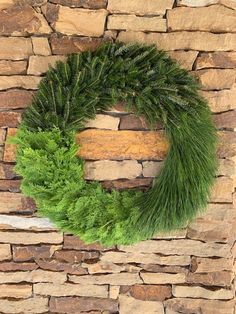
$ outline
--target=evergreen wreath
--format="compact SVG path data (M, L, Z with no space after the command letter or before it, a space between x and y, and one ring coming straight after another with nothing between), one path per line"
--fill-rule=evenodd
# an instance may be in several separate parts
M55 68L50 68L45 78L40 82L39 89L31 104L23 114L23 121L14 141L17 145L17 161L16 170L23 178L21 188L24 194L33 198L36 202L39 214L48 217L62 230L77 235L86 242L98 241L105 245L128 244L150 238L157 232L167 232L184 226L195 217L198 211L205 208L216 171L216 132L206 100L199 93L199 85L196 79L167 55L155 47L137 44L108 43L102 45L94 52L88 51L69 56L66 62L58 62ZM84 180L84 160L75 156L78 149L75 139L76 132L81 131L88 119L94 119L97 112L107 110L120 101L127 103L127 110L134 110L138 116L144 115L152 128L156 126L158 121L162 121L169 144L169 151L163 168L150 189L146 192L135 190L119 191L113 190L109 192L103 189L99 182L88 182Z

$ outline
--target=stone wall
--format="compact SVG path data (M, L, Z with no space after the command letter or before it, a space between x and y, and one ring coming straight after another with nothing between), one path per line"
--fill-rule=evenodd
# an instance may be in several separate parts
M70 313L173 314L177 313L196 314L234 314L234 258L236 254L235 238L236 206L234 171L234 161L236 153L236 83L236 0L109 0L74 0L0 0L0 192L0 313ZM98 244L86 245L74 236L59 233L47 219L37 217L34 203L20 193L20 178L14 173L15 147L5 142L6 137L14 134L21 120L21 113L30 102L45 71L58 60L63 60L67 54L96 48L101 42L109 40L134 41L152 43L165 50L183 66L198 76L203 86L203 95L208 99L219 134L218 154L219 158L219 170L207 212L186 228L168 236L157 235L154 239L139 243L133 246L104 248ZM78 141L84 146L80 153L86 160L86 178L100 180L106 188L147 188L151 184L153 176L159 171L168 148L163 140L161 128L155 133L148 130L145 120L136 118L134 114L125 112L122 104L118 104L112 111L99 114L96 120L89 122L85 131L78 135Z

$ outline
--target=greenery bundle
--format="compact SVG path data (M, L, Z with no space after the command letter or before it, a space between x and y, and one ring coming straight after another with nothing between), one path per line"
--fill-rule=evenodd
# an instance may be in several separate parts
M216 171L216 133L206 101L201 97L197 80L162 51L153 46L148 46L137 44L108 43L101 46L94 52L87 51L76 55L70 55L65 63L59 62L55 68L48 71L46 76L41 82L37 93L30 107L24 112L22 124L14 141L18 145L16 170L23 178L21 188L24 193L34 199L38 207L39 214L50 218L61 229L79 236L86 242L100 241L103 245L128 244L152 237L157 232L165 232L182 227L196 216L197 212L206 206L210 187L213 182ZM83 178L84 161L76 156L78 148L75 142L75 133L82 130L87 120L95 118L97 112L107 110L120 101L127 103L127 110L134 109L138 115L144 115L152 128L156 126L158 121L162 121L169 144L169 150L164 166L155 181L153 187L146 192L128 190L119 192L114 190L110 192L104 190L99 182L86 182Z

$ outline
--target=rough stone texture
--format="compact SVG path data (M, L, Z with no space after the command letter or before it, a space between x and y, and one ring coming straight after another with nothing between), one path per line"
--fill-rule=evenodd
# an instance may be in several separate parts
M163 132L146 131L133 132L135 131L126 131L92 130L87 130L77 134L77 143L81 145L79 152L80 156L86 159L134 159L143 160L154 159L159 160L165 157L167 149L167 143L163 137Z
M89 285L93 284L100 285L104 285L108 284L113 285L130 285L142 283L142 282L138 274L126 273L118 273L116 274L111 274L95 276L96 275L90 276L89 275L83 276L78 276L70 275L69 277L70 281L81 285Z
M141 273L141 277L145 284L171 284L184 283L186 280L186 275L183 273L176 274L158 273L150 273L146 272L148 273Z
M236 32L236 26L235 22L236 16L236 11L230 9L220 5L216 5L203 8L175 8L172 10L168 10L167 14L168 28L169 31L179 31L183 30L198 31L206 31L218 33L232 32Z
M55 229L54 225L50 222L48 218L37 218L39 217L31 218L27 218L15 216L5 215L0 215L0 229L15 229L34 230L38 231L43 230L51 230Z
M232 273L228 272L218 272L214 271L216 272L211 272L206 274L196 273L195 274L189 273L187 275L187 283L192 284L200 284L208 286L213 286L230 287L231 284L234 276L233 275Z
M11 249L9 244L0 244L0 261L8 260L11 259Z
M214 116L214 121L217 127L220 128L236 128L236 110L232 111L230 111L218 114Z
M203 95L208 101L212 112L216 113L221 112L228 111L226 110L236 109L236 104L235 100L236 96L236 91L232 90L224 90L220 91L206 91L202 92Z
M227 158L234 157L236 154L236 136L235 132L223 131L222 131L218 133L219 139L218 145L218 149L217 154L218 152L218 157L222 158L226 157Z
M194 257L192 258L191 267L191 271L195 272L196 273L205 273L214 272L229 271L232 269L232 265L233 263L232 259L228 259L222 258L214 259L206 258Z
M39 83L41 79L40 77L32 76L28 76L14 75L12 76L0 76L0 90L3 90L11 88L15 88L32 89L37 89ZM0 41L1 43L1 38Z
M140 17L133 15L119 15L113 14L115 15L110 15L108 19L108 24L107 28L109 29L118 30L123 29L121 30L142 31L152 31L165 32L167 27L166 26L166 20L160 17Z
M103 187L109 190L115 189L119 190L132 189L137 188L144 189L144 190L151 186L153 179L151 178L138 178L134 179L123 179L111 181L102 181L101 183Z
M98 243L86 244L77 237L76 236L64 235L64 243L63 245L64 249L68 249L81 250L88 251L93 250L98 251L103 249L101 245L101 244Z
M94 120L89 120L84 127L89 128L107 129L112 130L118 130L120 120L118 117L114 117L107 115L101 114L97 114Z
M4 300L0 300L0 311L4 313L22 313L26 314L30 313L35 314L40 313L44 313L48 311L48 299L46 298L29 298L29 299L17 301Z
M196 63L196 69L209 68L235 68L236 66L236 52L214 52L212 53L203 53L197 58Z
M114 313L118 311L118 305L116 301L111 299L106 299L90 298L62 297L58 298L52 297L50 300L49 305L50 309L54 314L54 312L61 313L84 313L89 311L89 313L101 313ZM96 310L99 312L90 312Z
M87 261L97 260L99 257L99 252L90 252L86 251L84 252L78 251L63 250L59 251L56 251L53 256L54 257L59 261L76 263L81 262L86 260Z
M21 109L27 107L30 103L32 99L34 93L30 91L22 90L8 90L10 91L0 92L0 109Z
M33 50L34 54L38 55L47 56L51 54L51 50L48 41L48 39L44 37L32 37Z
M176 297L186 297L195 298L214 299L220 299L225 300L232 299L234 296L233 291L230 290L220 289L214 291L210 290L200 287L196 287L178 286L173 286L172 291L173 295Z
M20 263L10 262L5 261L5 262L0 263L0 270L1 272L16 271L27 271L34 270L38 268L38 266L37 264L32 262L33 263Z
M120 266L110 262L98 262L94 264L84 263L82 264L82 268L83 267L87 269L89 274L108 273L120 273L120 272L125 270L125 266Z
M31 40L28 38L0 37L0 44L1 48L0 53L0 59L5 59L9 60L10 59L15 60L19 60L24 59L33 54Z
M62 234L58 233L50 233L50 237L49 237L47 232L43 233L14 232L0 232L0 242L5 243L19 244L23 243L27 245L28 244L35 244L46 243L59 244L63 241L63 237Z
M51 0L52 4L53 3L59 4L72 7L79 7L95 9L105 8L107 3L107 1L105 0Z
M226 202L231 203L232 201L233 184L233 180L229 178L225 177L219 177L215 182L215 183L212 189L211 196L211 202L228 203Z
M194 72L199 79L201 84L202 84L203 90L214 90L229 89L234 85L236 78L236 70L234 69L205 69Z
M143 169L143 176L146 177L155 177L160 171L163 165L163 163L161 162L157 162L147 161L142 163Z
M14 126L16 127L21 121L21 115L18 113L13 112L8 114L11 114L2 118L3 122L2 124L8 126L4 153L3 160L3 161L7 162L11 162L15 161L16 151L16 145L12 144L8 142L11 138L12 137L16 135L18 129L9 127ZM13 125L9 125L12 121Z
M204 32L189 32L185 31L168 33L148 33L127 31L125 32L121 31L118 36L118 40L125 43L132 42L136 42L150 44L155 44L161 49L172 51L173 50L181 50L179 49L188 50L213 51L215 50L220 51L229 51L236 50L236 34L232 33L220 34L216 34Z
M15 192L15 193L20 192L20 187L21 181L19 180L6 180L2 179L4 180L0 180L0 191L4 191ZM1 170L1 165L0 167L0 172Z
M89 297L106 298L108 297L108 291L107 286L93 285L89 284L89 290L87 285L81 285L67 284L57 285L49 283L39 283L34 285L34 292L36 295L53 296L55 297L60 296L85 296Z
M227 7L234 9L236 9L236 5L235 0L178 0L177 3L178 5L182 5L192 7L202 7L214 4L221 4Z
M65 61L65 57L61 56L31 56L29 59L29 64L27 72L27 74L32 75L40 75L44 73L48 70L51 65L51 67L55 67L55 66L58 61Z
M115 0L109 0L108 3L108 11L114 13L130 13L140 15L161 15L165 14L166 10L172 8L174 1L175 0L162 0L158 1L146 0L147 1L141 0L137 2L136 0L131 0L127 2L126 0L119 0L119 2Z
M58 14L58 18L53 25L56 31L64 34L71 35L75 34L80 35L98 37L102 35L104 31L105 22L107 13L107 11L102 9L100 10L74 9L72 9L62 6L60 6ZM83 25L86 24L86 27Z
M145 301L163 301L171 297L172 293L171 292L171 286L159 285L136 285L132 286L129 292L131 296L137 299Z
M31 6L22 4L24 5L18 5L12 6L3 11L0 11L0 35L4 35L23 36L30 34L48 34L52 31L47 22L42 14L36 12Z
M137 116L133 114L131 114L122 116L121 115L119 129L122 130L146 130L148 129L148 125L147 122L144 117L137 117Z
M39 246L27 246L23 247L19 246L13 246L13 260L17 262L23 262L32 260L37 259L46 259L51 258L55 251L60 249L62 247L57 245L53 245L51 246L45 245L41 245Z
M11 213L25 211L31 211L35 209L35 206L33 202L28 198L19 193L13 193L5 192L1 192L0 195L0 213Z
M10 136L14 135L15 133L15 129L10 129L17 127L21 121L21 114L18 112L0 112L0 127L9 127L8 132Z
M120 313L125 314L135 313L136 314L141 314L145 313L152 314L164 314L164 311L163 304L160 302L146 301L138 300L134 298L128 296L122 295L120 295L119 299L120 309Z
M184 68L188 70L192 70L194 62L195 61L198 54L198 52L196 51L169 51L168 53L170 57L174 59Z
M19 299L23 298L23 299L31 297L32 293L32 287L29 285L10 285L2 284L4 285L0 285L0 296L1 298L5 298L9 297L10 298L12 297L18 299L19 297Z
M27 63L26 61L17 61L5 60L1 60L0 63L0 75L9 75L20 74L24 74L26 73Z
M133 179L141 175L142 171L142 165L137 162L138 161L132 160L117 161L103 160L105 161L86 162L85 167L85 179L90 180L96 180L101 181L108 180L125 179L123 178L129 179Z
M36 262L37 263L36 265L42 269L47 270L53 271L58 272L56 271L62 272L62 271L69 274L80 275L84 275L88 274L87 270L86 269L81 267L80 264L74 263L63 262L53 259L48 260L44 259L37 259Z

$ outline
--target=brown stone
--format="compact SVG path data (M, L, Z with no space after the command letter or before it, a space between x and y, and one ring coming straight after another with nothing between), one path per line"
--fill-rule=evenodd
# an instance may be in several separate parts
M90 159L94 160L99 159L139 159L143 160L154 159L163 159L166 154L168 145L163 136L163 132L147 131L121 131L99 130L85 130L77 135L77 142L81 147L78 155L85 159Z
M0 63L0 75L7 75L22 74L26 74L27 64L27 62L25 61L17 61L5 60L1 60Z
M220 128L236 128L236 110L232 111L230 111L222 113L215 115L214 116L214 121L217 127Z
M21 211L19 212L28 211L32 212L35 208L35 205L30 198L26 197L19 193L1 192L0 195L0 212L3 213L11 213Z
M64 263L60 261L52 259L49 260L45 259L37 259L36 262L41 269L55 271L63 271L70 274L79 275L84 275L88 274L87 270L79 265L79 264L68 263ZM1 263L0 265L0 270L1 268Z
M24 36L30 34L47 34L51 33L51 29L47 23L43 15L36 12L33 8L28 5L17 5L10 7L3 11L0 11L0 34L5 35Z
M183 267L177 266L163 266L155 264L141 264L142 269L149 272L164 273L183 273L187 274L188 273L188 269Z
M95 260L99 258L99 252L89 252L85 251L83 252L68 250L62 250L60 251L56 251L53 256L56 259L60 261L72 263L76 263L87 260Z
M108 284L113 285L128 285L141 284L142 282L139 276L139 274L135 273L115 273L113 274L99 275L95 275L91 276L89 275L81 276L69 275L69 280L77 284L86 285L104 285Z
M164 308L162 303L160 302L154 301L156 302L150 301L144 301L133 298L129 296L124 295L120 295L119 297L120 313L125 314L135 313L136 314L141 314L145 313L152 314L164 314Z
M194 63L197 57L198 53L197 51L169 51L168 53L170 57L174 59L184 68L188 70L192 70L193 66Z
M51 258L55 251L61 248L61 246L54 246L56 245L49 246L45 245L42 245L38 246L22 246L24 247L17 246L13 246L13 260L17 262L21 262L39 259L50 258Z
M18 271L27 271L34 270L38 268L38 265L35 263L24 263L6 262L2 262L4 263L0 263L0 270L1 272Z
M46 298L34 298L36 297L32 298L16 301L4 299L0 300L0 311L4 313L15 313L19 314L23 313L28 314L30 313L35 314L40 313L44 313L48 311L48 299Z
M133 42L137 42L147 44L156 44L159 49L167 50L180 50L215 51L231 51L236 50L236 33L216 34L204 32L192 32L186 31L167 33L149 33L126 31L127 32L121 31L118 36L118 40L126 43Z
M196 61L196 69L209 68L235 68L236 66L236 52L213 52L211 53L203 53L199 55Z
M226 202L231 203L232 201L233 184L233 180L231 178L225 177L220 177L218 178L217 178L211 192L211 202L228 203Z
M226 287L226 286L230 287L231 283L232 283L233 277L232 273L228 272L209 272L211 273L202 274L198 273L192 274L194 273L188 273L186 279L187 283L192 284L200 284L208 286L217 286Z
M7 135L4 152L3 161L6 162L14 162L16 157L16 145L8 142L10 139L16 135L17 129L15 128L8 128L7 131ZM21 119L21 115L19 114L12 113L12 116L9 112L9 117L8 115L6 120L5 118L4 121L7 125L8 124L12 123L12 125L16 124L15 125L20 123ZM9 122L8 121L7 119L10 119L11 116L13 121ZM1 117L1 113L0 115ZM18 123L17 121L18 119ZM14 120L14 124L13 122Z
M127 15L113 14L108 17L108 22L107 29L120 30L142 31L152 31L165 32L167 28L166 24L166 20L161 17L143 17L132 15Z
M234 69L202 69L204 70L199 70L194 72L194 73L198 78L204 90L214 90L229 89L234 85L236 78L236 70Z
M35 55L40 55L47 56L51 54L51 50L48 41L48 39L44 37L32 37L33 50Z
M236 32L236 26L235 21L236 17L236 13L235 11L220 5L211 6L200 8L185 8L183 7L179 8L175 8L167 11L168 31L179 31L183 30L194 31L206 31L218 33L231 32ZM206 15L208 17L206 20Z
M236 154L236 136L235 132L225 131L220 131L222 132L218 132L219 140L217 154L218 152L218 157L223 158L227 158L234 157Z
M101 38L95 38L77 37L73 37L65 36L59 37L54 34L51 38L51 44L52 52L53 54L64 55L72 53L77 53L81 51L90 50L94 51L101 44L102 40Z
M71 7L80 7L94 9L106 8L107 0L51 0L52 4L53 3L59 4Z
M234 310L234 301L229 301L207 300L202 299L182 298L173 298L166 301L165 300L165 305L166 307L178 312L181 311L187 314L198 314L202 312L202 313L207 314L212 314L216 313L216 308L217 310L217 314L233 314Z
M25 108L30 104L34 94L35 93L31 91L21 90L10 90L8 91L0 92L0 109L20 109Z
M31 41L30 38L23 38L5 37L1 37L0 40L0 44L1 48L0 53L0 59L15 60L19 60L24 59L33 54Z
M203 91L202 93L204 97L208 100L210 107L211 111L215 113L227 111L232 109L236 109L236 104L235 100L236 96L236 91L234 90L224 90L220 91Z
M14 165L8 164L0 163L0 179L13 179L17 177L16 173L14 171Z
M10 298L19 299L23 299L31 297L32 293L32 286L28 285L11 285L4 284L0 285L0 297L3 298Z
M65 61L65 57L63 56L30 56L29 60L29 64L27 72L27 74L32 75L39 75L43 74L48 71L49 67L55 67L57 62L60 61Z
M235 162L233 160L227 159L221 159L219 160L218 175L223 176L228 176L230 177L234 175L235 174L236 166Z
M103 311L117 312L118 310L118 304L115 300L109 299L90 298L80 297L59 297L61 298L51 297L50 300L49 305L50 311L60 313L74 313L74 314L82 312L89 312L94 310Z
M87 269L88 269L88 273L91 274L109 273L119 273L126 270L124 266L117 265L111 262L103 262L99 261L96 263L90 264L88 263L84 263L81 265Z
M51 3L47 3L43 6L42 7L42 12L44 15L46 19L49 23L53 23L58 19L59 5L55 5Z
M6 127L13 128L18 126L21 121L21 114L17 112L0 112L0 127ZM14 132L15 131L10 131L9 130L10 134Z
M103 187L109 190L115 189L119 190L123 190L137 188L144 189L149 188L153 180L150 178L136 178L134 179L128 180L124 179L111 181L105 181L101 182Z
M108 3L108 11L114 13L130 13L140 15L164 15L167 9L171 9L173 5L174 1L172 0L162 0L158 1L146 0L139 0L138 2L134 0L127 1L125 0L119 0L119 4L116 0L109 0Z
M31 76L14 75L12 76L0 76L0 90L3 90L13 88L33 89L34 90L38 88L38 84L39 84L42 78L41 77ZM0 41L1 43L1 38Z
M11 249L10 244L0 244L0 261L9 260L12 258Z
M163 301L171 297L172 293L171 292L171 286L159 285L135 285L131 287L130 291L129 291L131 296L137 299L145 301Z
M146 120L145 119L145 118L135 116L134 114L129 114L131 115L125 115L120 118L120 122L119 129L122 130L146 130L148 129L148 125Z
M58 32L68 35L79 35L88 36L99 37L103 35L105 24L106 19L107 11L103 9L99 10L76 9L72 9L64 6L60 6L59 8L57 20L52 24L53 28Z
M191 267L191 271L197 273L204 273L217 272L228 271L232 271L233 265L233 261L232 259L218 258L217 259L213 258L212 259L208 258L193 257L192 260Z
M37 233L29 232L31 233L25 232L10 232L4 231L6 232L0 232L0 242L5 243L20 244L24 243L24 245L31 244L50 243L54 244L58 244L62 243L63 238L62 234L57 233L55 232L51 232L49 237L47 232L43 232Z
M88 251L93 250L97 250L99 251L103 249L101 245L97 242L98 243L88 244L84 243L79 237L75 236L68 235L64 235L64 241L63 248L66 249L81 250Z

